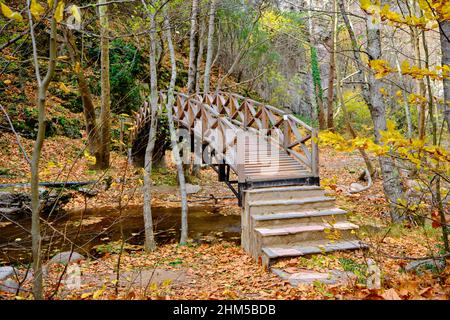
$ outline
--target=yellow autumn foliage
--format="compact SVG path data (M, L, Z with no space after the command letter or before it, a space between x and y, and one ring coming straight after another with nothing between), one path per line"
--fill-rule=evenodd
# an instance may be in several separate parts
M1 10L3 15L8 18L15 21L19 22L23 21L23 18L20 13L17 12L12 10L6 5L3 3L1 3Z
M319 144L325 146L332 146L336 151L346 152L350 152L361 149L378 156L386 156L405 161L415 166L416 168L425 172L431 172L438 173L444 176L450 174L450 152L445 148L437 145L427 144L424 140L405 138L403 134L395 128L395 124L391 121L388 121L386 130L381 132L380 144L376 144L371 138L358 137L353 139L348 139L337 133L326 131L319 133Z
M375 71L375 78L380 79L393 72L396 70L389 66L389 63L386 61L381 59L377 59L375 60L370 60L369 63L370 68Z
M32 0L31 3L30 7L30 11L33 16L36 20L39 20L41 16L41 15L45 13L45 10L43 6L36 0Z

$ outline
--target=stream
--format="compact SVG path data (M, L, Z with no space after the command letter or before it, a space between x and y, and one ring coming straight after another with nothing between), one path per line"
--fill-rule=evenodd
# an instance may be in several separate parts
M114 208L100 208L70 211L48 218L41 225L44 262L58 252L70 250L73 244L73 250L83 255L101 256L99 245L107 246L111 242L121 240L122 234L127 244L140 245L144 244L144 224L141 206L126 207L122 212ZM196 243L208 243L219 240L226 240L240 244L240 215L220 215L220 207L211 206L190 207L188 212L189 236ZM31 237L30 232L31 224L30 217L22 217L14 221L0 220L0 265L20 264L31 262ZM181 208L171 208L153 207L152 211L157 244L175 243L179 241L180 232Z

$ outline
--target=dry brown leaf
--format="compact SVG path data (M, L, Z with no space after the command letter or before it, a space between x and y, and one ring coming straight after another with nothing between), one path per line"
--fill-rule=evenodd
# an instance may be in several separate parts
M382 294L382 297L386 300L402 300L398 294L395 290L396 289L391 288L387 290Z

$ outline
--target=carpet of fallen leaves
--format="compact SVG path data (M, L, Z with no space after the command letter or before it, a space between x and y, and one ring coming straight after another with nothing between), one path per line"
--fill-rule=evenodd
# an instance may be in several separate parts
M294 287L263 268L250 258L239 246L223 241L207 244L190 243L187 247L171 244L159 246L155 252L147 253L139 247L132 250L125 250L122 255L107 254L98 259L91 258L79 263L82 277L81 289L68 291L63 283L52 299L448 299L450 295L450 266L439 274L429 271L419 273L403 271L410 258L417 258L436 254L439 243L439 231L429 226L390 226L380 180L376 180L372 188L359 194L348 194L348 187L352 182L356 182L364 164L358 154L343 154L324 148L320 153L322 183L337 199L338 205L349 212L349 219L361 226L359 237L370 245L369 249L308 257L281 260L274 265L291 274L301 270L327 271L332 270L345 270L345 264L353 266L351 271L362 277L357 271L363 269L370 257L382 271L382 288L375 290L367 289L364 280L360 278L344 285L326 285L318 283ZM83 156L83 139L75 140L59 137L46 140L42 160L42 181L72 181L95 180L99 182L91 188L98 191L97 196L87 199L80 192L72 191L74 197L66 209L85 207L122 206L142 204L142 171L127 164L126 156L112 152L111 170L97 172L90 169L89 159ZM206 168L192 183L202 185L202 191L189 197L190 202L215 202L228 209L222 214L241 214L236 201L225 185L217 182L216 173ZM18 148L13 134L1 134L0 139L0 162L2 168L8 168L10 177L0 179L0 183L27 182L30 171ZM154 205L179 207L179 198L173 167L168 158L169 169L156 172L154 176ZM51 297L62 270L61 266L51 265L46 283L47 293ZM142 281L137 283L129 277L147 275L155 270L162 274L161 281L143 285ZM22 138L24 147L30 154L32 142ZM112 182L107 189L104 182L106 177L111 177ZM19 295L22 299L31 297L31 293L25 292ZM180 276L164 278L164 274L171 272ZM117 277L117 267L119 258L121 276ZM4 298L14 298L14 295L1 293ZM29 280L24 282L25 288L30 288Z

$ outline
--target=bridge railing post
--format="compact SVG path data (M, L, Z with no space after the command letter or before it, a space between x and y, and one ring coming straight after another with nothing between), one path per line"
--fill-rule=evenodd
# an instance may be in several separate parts
M245 131L243 130L238 130L237 132L236 153L236 164L238 179L238 183L245 183L245 174L244 170L245 160L245 138L246 140Z
M312 147L311 154L311 165L312 173L314 177L319 177L319 153L317 140L318 138L318 134L317 129L313 128L311 134L311 149Z
M290 134L290 127L289 120L287 115L283 115L283 146L286 151L288 150L290 142L291 135Z

